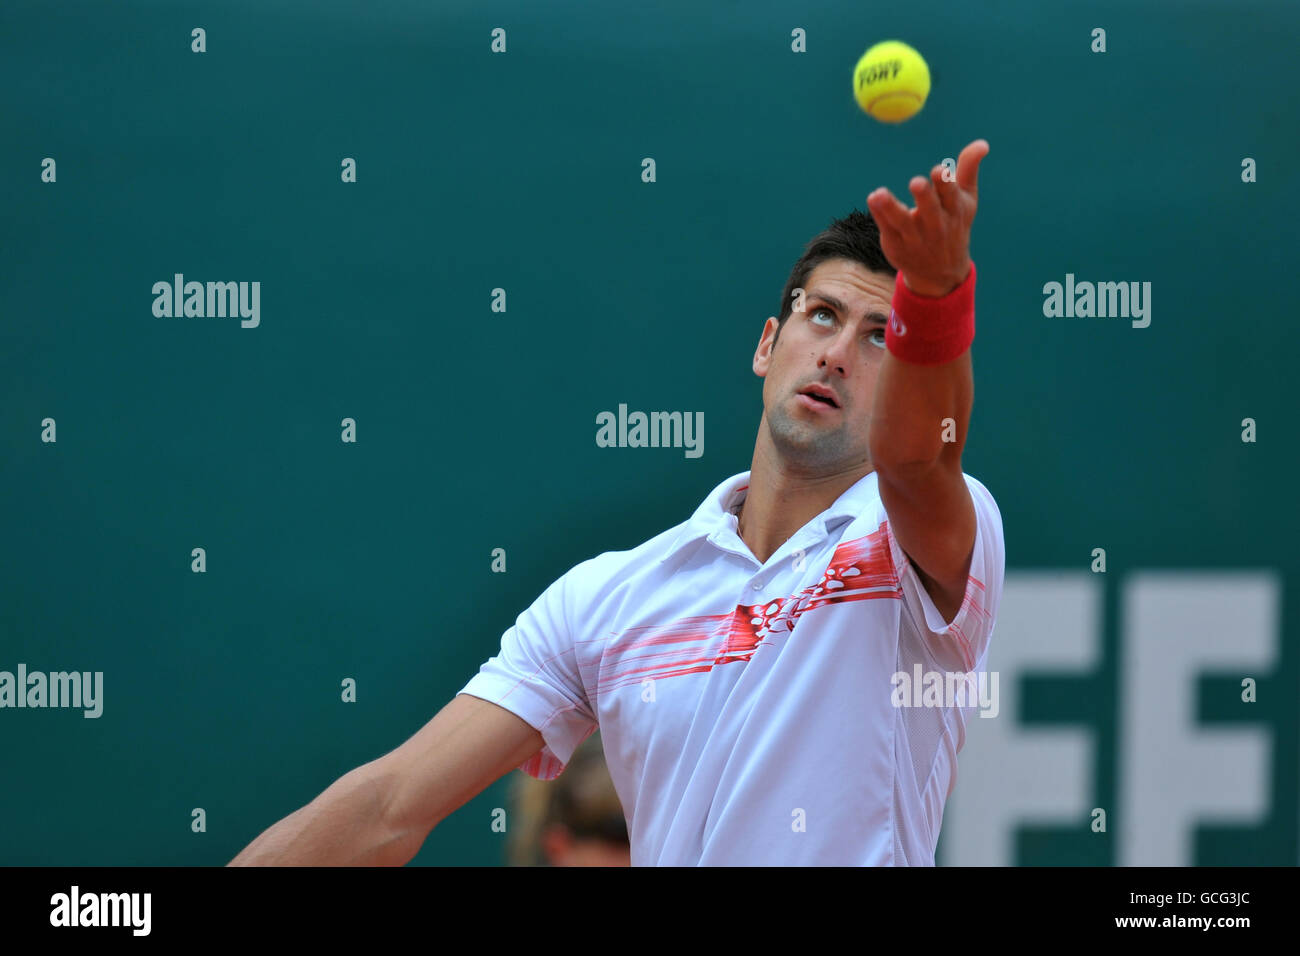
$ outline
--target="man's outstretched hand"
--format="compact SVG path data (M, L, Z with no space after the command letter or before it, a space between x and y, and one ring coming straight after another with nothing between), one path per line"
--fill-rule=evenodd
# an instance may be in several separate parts
M977 205L977 178L979 164L991 149L986 140L977 139L964 148L959 156L954 183L944 181L942 165L931 168L929 181L918 175L909 182L909 189L916 201L916 208L908 209L884 187L878 188L867 197L868 208L880 228L882 250L891 264L902 273L906 286L920 296L943 297L963 283L970 271L969 236Z

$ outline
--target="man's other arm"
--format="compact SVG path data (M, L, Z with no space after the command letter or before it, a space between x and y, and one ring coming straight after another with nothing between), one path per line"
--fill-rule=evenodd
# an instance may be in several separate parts
M399 748L344 775L308 804L267 829L230 862L230 866L273 865L404 865L415 856L430 832L440 822L510 770L516 768L541 749L545 741L536 729L500 706L460 693Z

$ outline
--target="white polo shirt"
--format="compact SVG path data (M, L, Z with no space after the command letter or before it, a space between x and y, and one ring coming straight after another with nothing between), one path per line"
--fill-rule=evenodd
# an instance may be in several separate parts
M891 532L873 472L859 480L762 563L737 534L736 510L745 497L749 471L715 487L690 519L631 550L605 553L576 565L546 589L503 635L501 648L460 691L505 707L541 732L546 746L520 768L542 780L557 777L579 743L599 727L610 773L628 820L632 865L933 865L943 806L955 782L956 758L977 703L900 707L897 676L983 671L1003 583L1004 545L1000 513L991 495L978 480L965 475L977 516L976 540L963 604L952 623L946 625Z

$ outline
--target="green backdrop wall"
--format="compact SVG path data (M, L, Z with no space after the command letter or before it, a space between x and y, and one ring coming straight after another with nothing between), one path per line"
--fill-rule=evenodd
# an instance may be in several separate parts
M218 864L352 767L393 748L431 717L494 650L517 614L566 569L600 552L628 548L687 518L709 488L748 466L762 404L751 353L803 243L881 184L906 197L906 181L980 136L990 141L971 251L979 268L975 411L963 463L1000 501L1007 543L1008 615L1071 580L1089 594L1091 651L1073 664L1009 664L1003 731L1081 734L1073 810L1020 812L968 781L998 779L1009 768L964 754L954 799L962 832L1006 812L997 848L939 846L941 862L1296 862L1298 839L1294 380L1297 106L1291 67L1300 15L1294 3L609 3L6 2L0 12L0 177L5 185L0 278L0 669L103 671L103 712L0 708L0 862L14 864ZM1253 658L1234 665L1240 634L1216 632L1225 659L1182 675L1192 709L1177 731L1195 743L1226 731L1235 790L1190 814L1180 850L1126 850L1165 795L1134 790L1143 753L1129 719L1145 688L1125 696L1131 593L1155 569L1205 594L1205 582L1251 580ZM850 70L870 43L895 36L920 48L934 72L931 100L913 121L891 128L862 115L851 98ZM595 416L618 407L704 412L704 451L596 447ZM1075 280L1151 282L1151 322L1044 316L1044 284ZM489 813L505 799L502 781L434 830L415 863L492 864L503 859ZM154 315L154 283L186 280L260 282L260 321ZM1079 614L1041 615L1020 647L1051 646ZM1214 756L1165 777L1171 796L1219 774ZM1183 626L1158 615L1132 641ZM1241 678L1258 679L1258 701L1241 704ZM1093 809L1109 809L1113 826L1095 832ZM356 680L356 703L341 701L342 679ZM507 573L491 572L495 548L506 549ZM191 571L192 549L205 548L206 572Z

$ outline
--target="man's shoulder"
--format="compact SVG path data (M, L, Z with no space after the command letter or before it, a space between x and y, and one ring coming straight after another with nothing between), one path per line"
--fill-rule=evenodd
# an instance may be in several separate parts
M1004 563L1005 544L1003 521L999 506L992 493L982 481L964 470L962 474L970 494L976 517L977 540L981 542L986 553L1001 567ZM846 536L862 536L889 525L889 518L877 489L868 506L860 511L854 523L846 531ZM887 532L895 562L899 563L900 550L890 528Z
M673 552L675 544L690 520L686 520L657 534L640 544L628 549L606 551L580 562L566 573L577 582L599 586L620 580L640 570L657 568L660 563Z
M977 507L987 509L1000 519L1000 512L994 495L982 481L971 474L963 471L962 475ZM870 504L875 507L881 504L878 486L873 486L874 493L871 497Z
M963 476L970 491L978 516L985 519L1000 536L1002 529L1002 520L999 507L993 494L982 481L967 473L963 472Z

